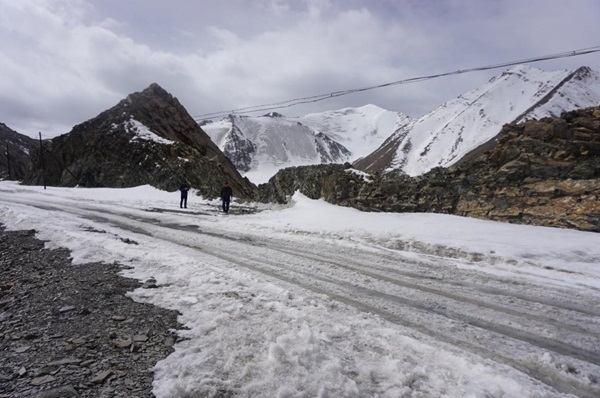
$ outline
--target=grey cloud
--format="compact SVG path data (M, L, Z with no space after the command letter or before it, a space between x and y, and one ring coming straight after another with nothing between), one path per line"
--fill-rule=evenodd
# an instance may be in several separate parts
M378 84L398 80L598 45L600 4L592 0L578 0L576 8L569 2L550 0L517 1L441 0L398 1L390 0L303 0L214 0L165 2L161 0L106 0L95 2L80 0L0 0L3 12L0 16L0 106L0 122L30 130L46 124L56 134L101 112L129 94L156 82L176 96L193 115ZM446 100L479 86L501 69L370 91L281 111L293 115L370 103L417 117L431 110ZM600 54L541 63L535 66L546 69L573 68L584 64L600 71Z

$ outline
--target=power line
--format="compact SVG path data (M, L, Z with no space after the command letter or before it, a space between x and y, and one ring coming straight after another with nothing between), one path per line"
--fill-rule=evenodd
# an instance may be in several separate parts
M194 120L212 119L221 118L234 113L246 113L261 112L278 109L287 108L297 105L318 102L328 99L365 91L397 85L413 83L447 76L494 69L535 62L571 57L593 53L600 52L600 46L593 47L530 58L485 66L461 69L455 71L405 79L371 86L320 94L253 106L244 107L232 110L226 110L202 114L193 116Z

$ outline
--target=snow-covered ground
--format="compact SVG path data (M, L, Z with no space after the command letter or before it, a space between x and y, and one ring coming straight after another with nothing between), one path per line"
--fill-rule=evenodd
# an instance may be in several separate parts
M134 268L123 273L144 281L154 276L159 289L138 289L130 295L133 299L181 311L180 321L189 328L179 332L185 339L175 345L175 352L156 365L154 391L157 397L237 396L246 397L600 397L600 235L560 229L512 225L445 215L364 213L295 195L289 207L233 203L230 215L218 213L218 204L190 194L187 210L178 209L179 195L146 187L127 189L40 188L0 181L0 221L10 229L34 229L49 247L68 247L75 262L116 261Z

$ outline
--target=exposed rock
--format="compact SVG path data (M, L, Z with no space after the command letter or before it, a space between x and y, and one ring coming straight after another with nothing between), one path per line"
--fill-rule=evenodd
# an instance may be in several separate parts
M136 302L125 296L126 292L140 286L139 282L118 275L122 268L117 264L72 264L67 249L50 250L44 249L44 243L34 238L34 231L5 231L0 227L0 267L3 281L0 298L8 303L0 311L0 353L0 397L22 398L95 397L152 397L152 375L149 371L157 361L171 353L178 338L171 330L178 328L176 312ZM90 312L87 316L75 310L61 312L60 308L71 307L79 308L84 304ZM128 340L129 345L121 346L111 343L116 339ZM135 343L135 350L129 348Z
M282 170L267 183L259 186L259 200L284 202L297 190L311 198L322 198L331 203L368 211L407 212L433 212L451 214L509 222L558 227L600 232L600 107L564 113L561 118L547 118L504 127L495 146L490 150L447 169L436 168L425 174L414 178L396 173L369 176L340 165L307 166Z
M103 383L108 377L112 375L112 371L110 370L106 370L98 373L90 380L91 383L98 384Z
M32 156L31 170L24 180L26 184L62 186L103 187L129 187L147 184L169 191L175 191L184 180L192 187L199 189L204 197L213 198L218 196L224 180L228 180L238 198L252 198L256 188L249 180L242 178L233 165L203 131L176 98L155 83L143 91L131 94L112 108L75 127L69 133L44 141L43 166L37 151Z
M20 134L6 126L6 125L0 122L0 179L22 180L24 177L30 165L30 156L34 149L38 145L36 140L27 136Z
M460 182L461 198L456 208L456 214L502 221L579 229L600 232L600 128L599 107L564 113L561 118L547 118L522 124L505 126L495 147L472 161L458 165L450 171L453 179Z
M33 398L75 398L80 396L75 389L71 386L63 386L56 388L41 392L35 395Z

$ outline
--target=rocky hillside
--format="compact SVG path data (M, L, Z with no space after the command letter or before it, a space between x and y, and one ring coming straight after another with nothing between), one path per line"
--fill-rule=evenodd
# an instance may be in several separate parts
M436 212L516 223L571 228L587 231L600 232L600 106L565 113L559 118L548 118L507 125L501 130L496 146L487 151L475 155L448 169L438 167L420 176L410 177L400 173L376 174L372 176L341 165L301 167L282 170L267 183L259 186L260 199L283 201L297 190L312 198L322 197L328 202L370 211L409 212Z
M20 134L6 126L6 125L0 122L0 179L22 180L23 179L30 164L30 155L34 149L38 145L36 140L27 136Z
M129 187L147 184L169 191L176 190L181 182L185 180L194 188L198 188L205 197L217 197L224 180L228 180L239 198L252 198L255 193L255 186L246 179L242 178L233 165L203 131L176 98L154 83L143 91L131 94L112 108L75 127L68 133L44 142L43 169L37 153L33 158L31 171L23 182L27 184L42 184L45 178L46 184L54 186L111 187Z

